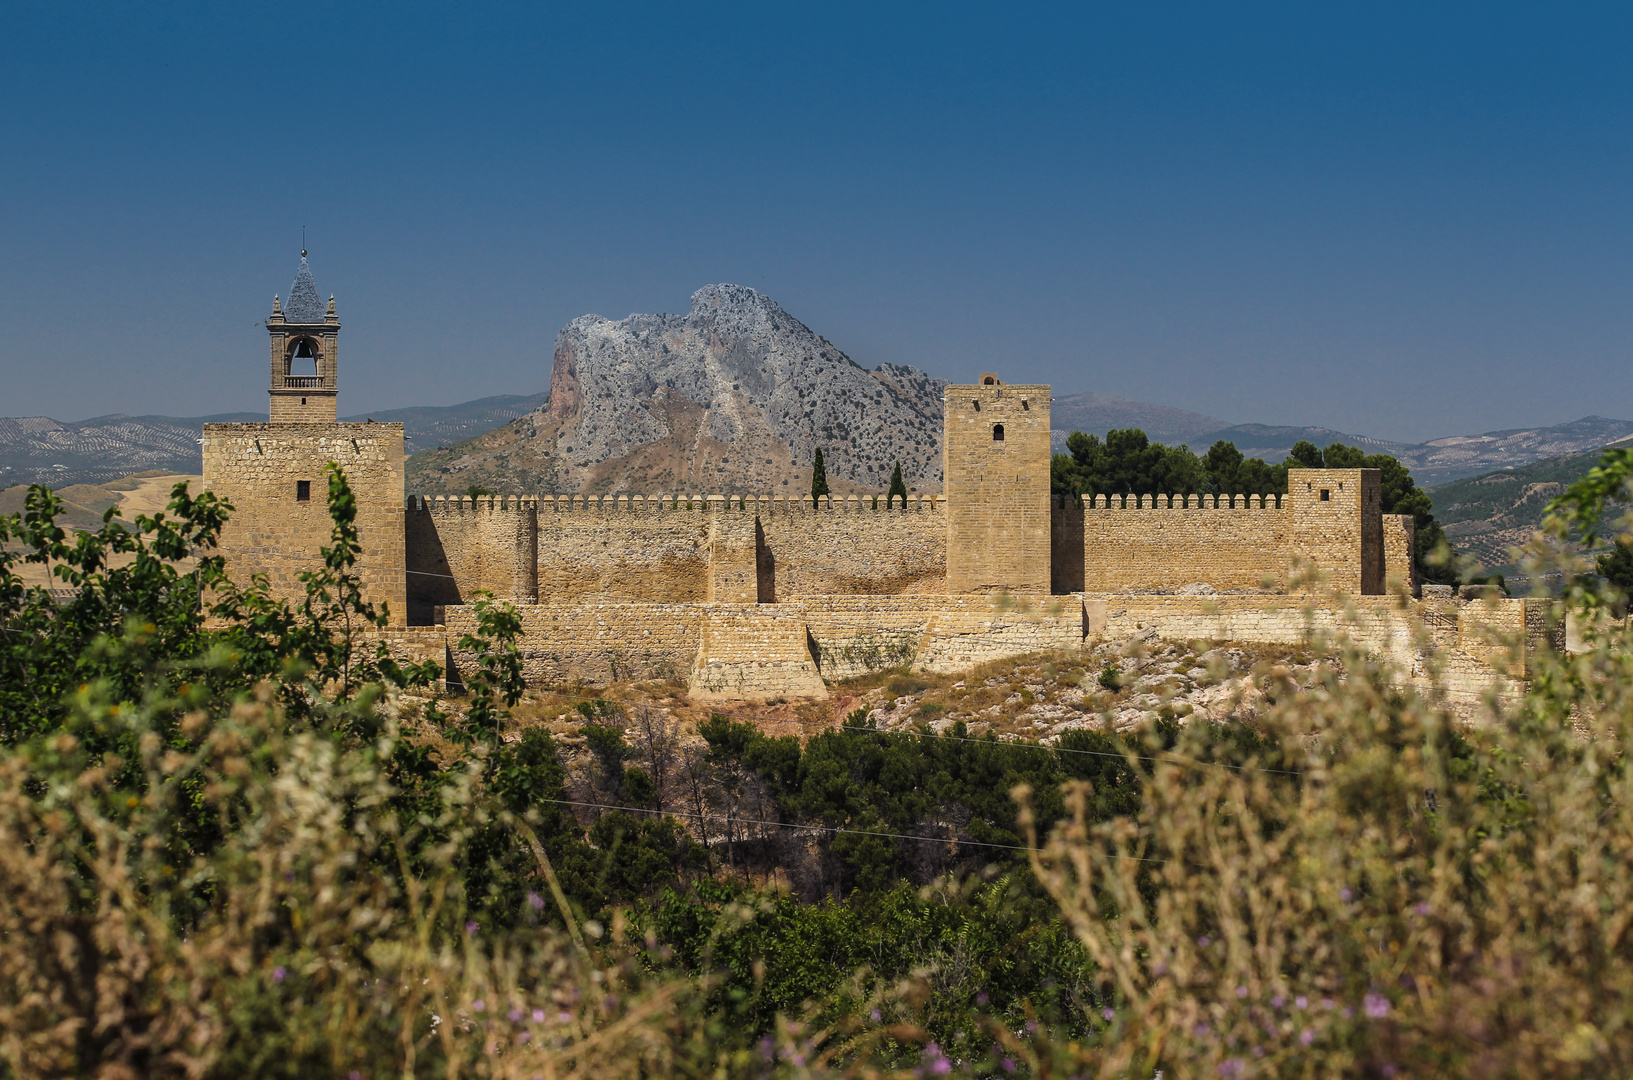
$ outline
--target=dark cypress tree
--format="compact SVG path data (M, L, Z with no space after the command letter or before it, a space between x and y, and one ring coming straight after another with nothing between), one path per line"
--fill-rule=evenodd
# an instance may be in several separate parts
M901 499L901 504L905 509L907 502L907 490L903 479L901 463L897 461L891 478L887 498L887 509L892 506L895 498L899 495Z
M830 493L826 478L822 452L819 446L815 452L811 490L813 499L817 499Z

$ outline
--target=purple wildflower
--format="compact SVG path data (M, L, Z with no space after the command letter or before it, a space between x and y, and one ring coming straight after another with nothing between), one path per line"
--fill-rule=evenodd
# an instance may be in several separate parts
M1323 998L1321 1004L1324 1009L1330 1011L1335 1008L1335 1003L1333 999L1329 997L1330 998Z
M534 1023L542 1023L545 1021L546 1015L543 1009L534 1009L531 1014L531 1018Z
M507 1014L508 1019L513 1023L518 1023L522 1020L524 1015L522 1011L518 1008L513 1007Z
M1374 1019L1380 1019L1387 1015L1390 1009L1390 1003L1384 996L1374 993L1368 993L1363 1000L1363 1008L1368 1017Z
M1245 1075L1245 1067L1241 1059L1231 1058L1220 1063L1217 1070L1220 1076L1228 1078L1238 1078Z
M1102 1009L1101 1014L1103 1019L1107 1021L1113 1020L1115 1015L1114 1010L1108 1007Z
M978 1006L984 1007L988 1004L989 996L985 991L980 991L976 996L976 1002Z
M481 1012L485 1011L486 1005L484 999L478 998L473 1001L472 1004L473 1011L477 1012Z
M1300 995L1295 998L1294 1003L1297 1009L1303 1010L1308 1007L1308 1001L1307 997L1303 995Z
M468 921L465 925L465 929L468 934L473 934L477 932L478 928L478 923L474 921Z
M950 1072L952 1067L950 1060L943 1058L938 1058L930 1066L932 1073L938 1075L944 1075Z
M762 1037L759 1043L759 1048L762 1056L765 1061L770 1062L775 1059L774 1043L770 1035Z
M1314 1038L1314 1034L1313 1030L1309 1028L1305 1028L1299 1035L1299 1040L1302 1045L1309 1046L1313 1044Z
M1235 991L1237 998L1246 998L1248 995L1248 988L1244 985L1238 985Z
M871 1011L870 1015L871 1019L874 1023L878 1023L882 1021L882 1013L880 1009L876 1008Z
M1197 942L1198 946L1205 948L1211 944L1211 939L1206 935L1202 935L1197 938Z
M1004 1057L1000 1063L1001 1068L1006 1072L1014 1072L1017 1067L1016 1061L1010 1057Z
M1341 900L1346 903L1351 901L1353 897L1352 891L1347 887L1340 888L1339 895Z
M1417 915L1424 917L1428 916L1432 912L1432 907L1427 901L1417 903L1414 909Z
M536 911L542 910L544 906L544 900L540 894L530 891L527 895L527 903Z
M272 976L275 982L283 982L287 975L287 969L281 965L274 968Z
M1211 1032L1210 1026L1205 1023L1197 1023L1193 1029L1193 1037L1200 1039L1208 1037Z
M1271 1002L1272 1007L1278 1010L1284 1007L1286 1000L1283 995L1278 994L1272 997Z
M558 1022L563 1023L569 1022L572 1018L572 1014L568 1011L564 1009L559 1012L557 1018Z
M518 1035L518 1044L523 1045L527 1044L531 1039L532 1035L531 1032L525 1030Z

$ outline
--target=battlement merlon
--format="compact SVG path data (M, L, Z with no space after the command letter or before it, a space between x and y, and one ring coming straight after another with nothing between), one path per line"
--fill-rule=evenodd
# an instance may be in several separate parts
M558 495L417 495L409 497L409 508L418 512L463 513L534 509L541 513L664 513L749 512L761 514L832 513L936 513L946 510L946 496L910 494L906 498L868 495L828 496L815 500L808 495L797 496L738 494L661 494Z

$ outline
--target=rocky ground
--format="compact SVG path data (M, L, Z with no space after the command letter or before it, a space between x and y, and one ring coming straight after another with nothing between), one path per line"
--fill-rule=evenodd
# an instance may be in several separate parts
M662 728L682 744L694 741L697 723L716 713L754 723L770 734L808 737L858 714L882 730L947 732L962 721L972 735L1051 744L1067 731L1126 732L1161 719L1253 722L1265 702L1265 688L1272 683L1306 690L1329 678L1339 667L1337 659L1298 648L1208 644L1180 645L1147 636L1099 645L1081 653L1019 657L953 675L913 674L896 669L832 685L827 701L796 700L766 703L690 703L681 684L641 682L599 686L582 685L533 690L515 710L510 738L526 726L544 725L569 749L586 717L580 706L596 709L596 701L614 703L632 743Z

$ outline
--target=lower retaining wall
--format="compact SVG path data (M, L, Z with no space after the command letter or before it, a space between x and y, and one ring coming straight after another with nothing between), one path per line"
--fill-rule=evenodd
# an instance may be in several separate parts
M1413 679L1475 703L1490 692L1513 693L1527 675L1536 650L1564 647L1554 610L1535 600L1484 601L1444 609L1386 596L1325 600L1280 596L1192 596L1078 593L1071 596L1024 598L977 596L806 597L784 603L669 604L613 601L519 605L523 631L518 642L524 676L531 685L654 679L686 681L697 698L825 697L824 683L896 666L946 673L1027 653L1079 650L1086 644L1150 633L1162 638L1302 646L1342 635L1394 664ZM475 657L453 645L477 626L470 607L445 608L445 637L451 682L471 672ZM430 638L423 633L392 640L393 652L415 659L433 658Z

